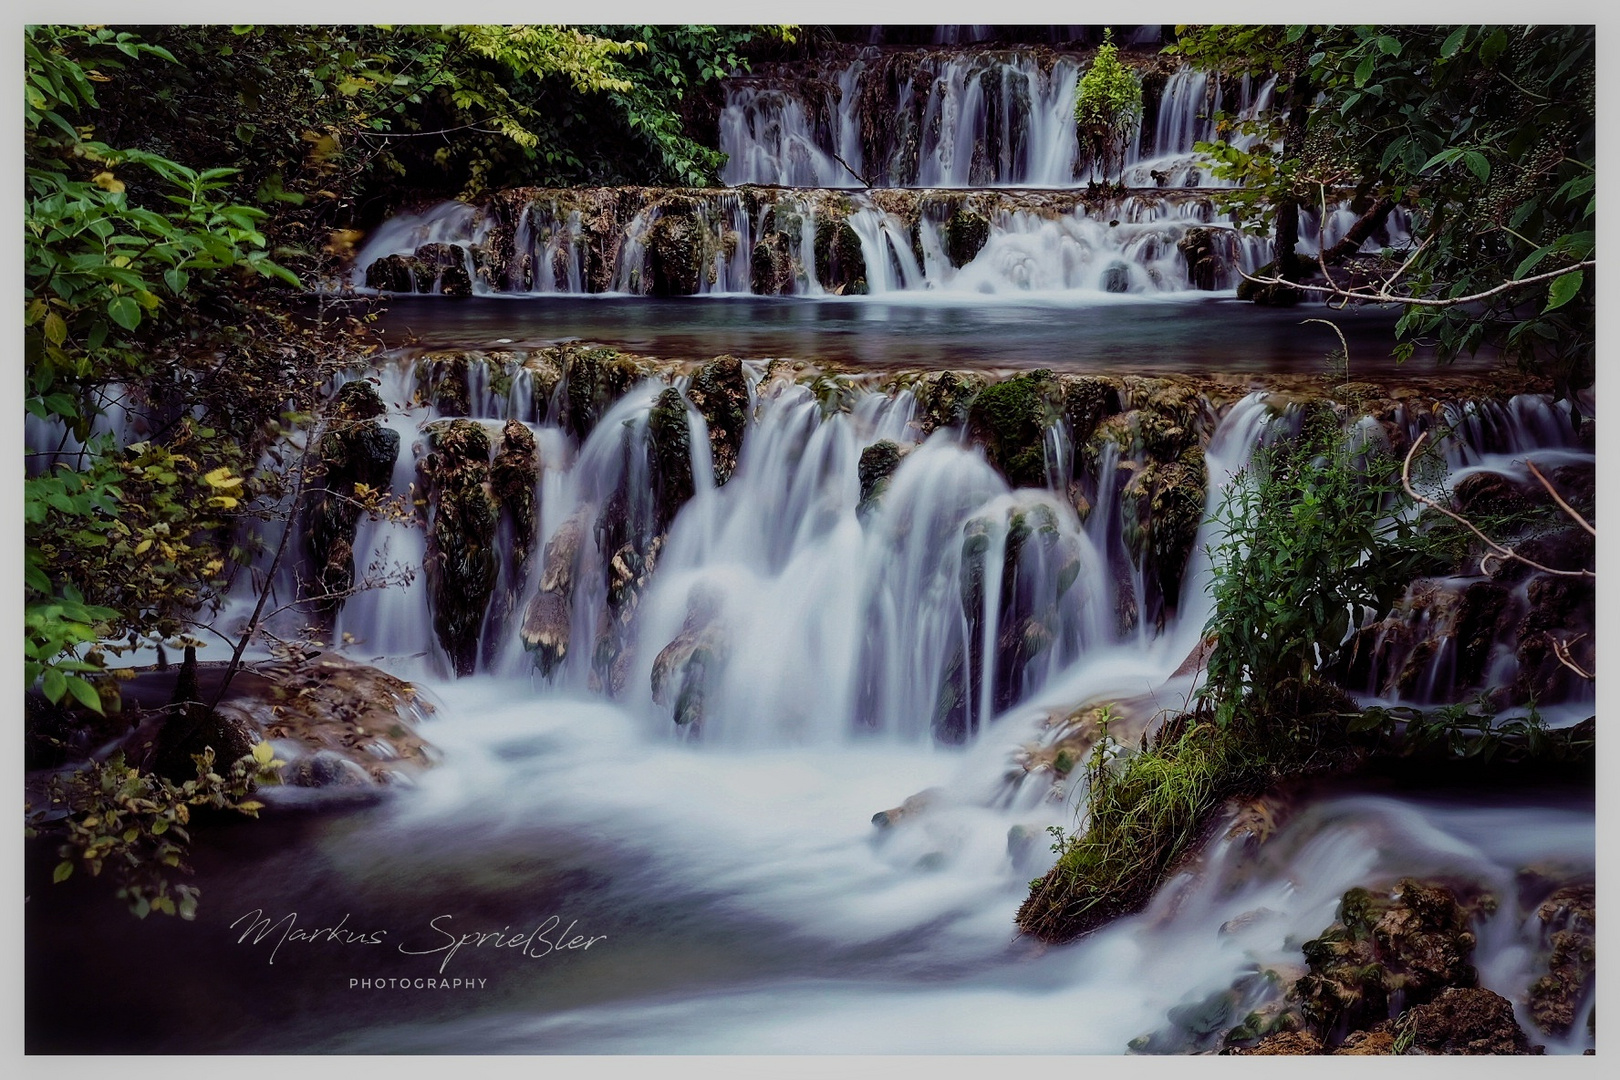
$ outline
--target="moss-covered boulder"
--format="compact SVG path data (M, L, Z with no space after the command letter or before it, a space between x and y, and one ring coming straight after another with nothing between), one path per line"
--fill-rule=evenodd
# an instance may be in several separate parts
M694 376L687 392L687 398L703 417L707 426L715 485L724 485L730 478L736 467L749 417L749 390L746 375L739 360L730 356L721 356L705 364Z
M952 266L959 268L972 261L988 242L991 230L990 221L983 215L963 207L958 207L946 221L944 231L944 250Z
M757 295L782 295L792 293L797 279L789 238L782 232L770 232L756 242L750 253L750 275L752 292Z
M417 360L414 368L417 400L431 405L442 417L466 417L471 412L470 391L467 369L469 363L481 360L481 354L451 351L426 353Z
M435 632L458 676L471 674L475 667L479 632L499 574L495 538L499 507L490 489L490 436L480 424L459 418L429 432L431 448L420 467L429 503L428 548L425 564Z
M1096 376L1065 376L1061 378L1063 388L1062 415L1068 427L1072 445L1078 449L1087 445L1101 420L1120 413L1122 405L1118 387L1110 380Z
M1061 385L1052 372L1043 369L1014 376L985 387L973 400L967 419L970 436L984 448L987 459L1015 487L1040 487L1047 483L1046 429L1061 416L1063 395Z
M435 243L422 246L411 255L391 255L374 261L367 269L366 283L368 287L395 293L431 293L449 296L463 297L471 295L471 279L467 267L467 256L464 248L454 245Z
M365 379L348 383L339 391L331 426L317 445L317 462L307 494L304 540L320 588L314 599L317 610L329 615L338 609L354 584L355 566L353 546L363 505L356 495L358 484L379 492L388 490L400 446L399 433L382 425L376 418L386 410L374 386Z

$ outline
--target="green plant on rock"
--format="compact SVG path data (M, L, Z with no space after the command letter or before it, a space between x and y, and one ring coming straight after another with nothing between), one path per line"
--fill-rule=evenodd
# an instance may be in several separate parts
M280 783L280 770L287 763L275 758L270 742L260 742L223 772L216 772L212 748L193 756L197 777L179 784L127 764L121 751L104 762L93 762L66 776L51 779L48 808L31 814L29 833L48 832L60 834L59 861L53 873L53 882L64 882L81 867L93 877L107 871L117 885L117 897L127 902L132 913L142 918L153 912L194 919L201 890L169 879L172 873L192 873L186 861L191 839L188 829L195 809L229 810L256 818L263 804L249 797L260 783Z
M1119 59L1118 48L1113 42L1110 28L1090 67L1079 82L1075 111L1075 119L1083 138L1088 140L1106 175L1122 165L1126 146L1141 117L1143 104L1142 85L1136 74Z

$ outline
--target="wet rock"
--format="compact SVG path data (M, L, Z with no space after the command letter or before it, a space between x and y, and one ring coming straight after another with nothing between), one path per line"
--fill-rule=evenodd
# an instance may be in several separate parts
M458 676L470 674L475 667L479 632L497 579L496 528L499 508L490 488L490 439L482 425L460 418L430 433L431 450L420 466L429 501L428 553L425 562L435 632Z
M1531 1052L1525 1033L1516 1021L1511 1002L1486 988L1453 988L1442 990L1432 1001L1409 1009L1397 1020L1396 1027L1411 1038L1410 1054L1483 1055L1523 1055Z
M661 392L650 413L648 425L649 457L652 466L656 529L660 532L666 531L679 510L694 494L691 456L690 433L686 404L679 391L672 387Z
M967 420L973 400L986 383L981 376L946 371L925 376L913 387L918 405L918 424L925 438L936 430L960 425Z
M1063 377L1063 417L1068 426L1072 445L1078 448L1085 446L1092 437L1098 425L1104 418L1118 414L1122 407L1118 388L1111 382L1099 376Z
M900 806L879 812L872 817L872 824L879 829L888 829L908 819L913 819L939 802L942 792L936 788L931 788L913 795L904 800Z
M417 362L415 368L417 400L431 404L443 417L466 417L470 412L470 390L466 368L475 354L450 352L424 354Z
M1126 293L1130 291L1131 280L1130 267L1124 262L1116 261L1108 266L1103 272L1100 282L1103 291L1111 293Z
M816 275L823 288L832 293L842 295L861 295L867 292L867 271L859 237L846 220L818 222L814 246Z
M1233 237L1230 230L1198 226L1187 229L1176 245L1186 261L1188 281L1195 289L1210 291L1225 288L1230 275L1229 267L1236 263Z
M608 348L588 348L565 348L558 354L565 372L566 396L563 419L569 431L583 443L598 422L635 383L642 373L633 359Z
M197 700L187 704L177 703L150 743L145 759L145 767L177 784L198 778L194 757L212 749L217 771L249 753L258 739L252 724L229 710L213 710Z
M302 757L290 763L283 775L284 782L293 786L311 788L357 787L370 787L373 783L372 778L363 767L339 754L329 750L320 750L313 754Z
M752 292L758 295L782 295L791 293L796 283L796 276L788 239L784 234L778 232L768 234L756 243L751 251L750 266Z
M1390 1021L1384 1021L1369 1029L1350 1033L1332 1053L1336 1055L1359 1056L1390 1055L1396 1052L1396 1038Z
M1537 535L1515 546L1515 550L1524 557L1549 568L1562 571L1590 570L1594 568L1595 538L1579 526L1569 526ZM1534 568L1515 560L1508 560L1495 568L1492 577L1499 582L1517 582L1526 580L1536 572Z
M988 459L1014 487L1042 487L1047 481L1045 432L1061 416L1062 388L1051 371L1042 370L1014 376L985 387L974 399L968 411L968 429L972 438L983 446Z
M730 356L721 356L707 363L695 375L687 392L687 398L703 417L707 426L716 485L725 485L735 469L749 418L749 390L745 373L739 360Z
M1450 501L1454 511L1477 522L1485 522L1492 518L1523 513L1530 505L1530 501L1521 487L1500 473L1479 472L1470 475L1458 482L1451 491Z
M1304 296L1301 290L1286 284L1260 284L1245 278L1238 282L1236 296L1238 300L1253 302L1261 306L1278 307L1291 307L1297 305ZM1276 268L1274 264L1267 264L1253 276L1265 278L1276 275Z
M723 626L719 623L719 605L715 598L695 592L688 600L688 610L680 632L655 658L651 674L651 687L655 703L670 709L676 725L695 732L701 729L707 693L729 653L729 642Z
M1541 1030L1560 1037L1569 1033L1592 991L1595 973L1595 887L1591 882L1560 888L1539 906L1536 913L1548 949L1546 974L1539 977L1530 987L1528 1003L1532 1019Z
M1456 621L1452 633L1458 649L1453 690L1460 691L1478 686L1486 674L1495 645L1508 627L1503 625L1513 614L1508 591L1501 586L1488 582L1476 582L1465 589L1458 604Z
M1389 895L1358 888L1348 891L1341 901L1340 920L1303 947L1309 971L1295 984L1294 994L1311 1028L1331 1044L1351 1030L1362 1029L1388 1018L1392 1004L1399 1002L1409 1005L1426 1002L1447 987L1473 987L1477 977L1471 961L1476 938L1468 928L1468 917L1450 888L1404 878Z
M471 279L467 271L466 256L461 247L443 244L429 244L417 249L413 255L394 254L374 261L367 267L366 282L368 287L395 293L431 293L460 297L471 296Z
M354 542L363 506L358 496L359 484L381 493L388 490L400 446L400 434L381 425L375 418L386 410L372 383L362 380L346 384L339 393L332 427L321 439L317 447L316 480L309 487L305 512L305 545L321 589L315 600L316 608L329 616L340 607L355 578Z
M692 295L697 293L703 268L703 226L689 210L681 206L668 206L650 228L647 240L648 261L652 279L651 292L658 296Z
M535 661L543 676L549 678L566 657L569 645L575 570L592 509L587 506L579 509L562 524L546 544L540 590L531 600L526 611L520 634L526 648L535 653Z
M904 455L904 451L893 441L882 440L864 448L859 459L858 472L860 483L860 495L859 510L864 511L873 506L887 489L889 480Z
M501 511L512 523L515 541L511 555L519 568L527 562L534 544L537 512L536 497L540 466L536 441L533 432L525 425L515 420L508 420L502 429L501 446L490 468L491 489L501 507Z
M959 268L972 261L983 248L989 239L991 228L989 220L982 215L964 207L956 209L946 221L944 233L944 250L952 266Z

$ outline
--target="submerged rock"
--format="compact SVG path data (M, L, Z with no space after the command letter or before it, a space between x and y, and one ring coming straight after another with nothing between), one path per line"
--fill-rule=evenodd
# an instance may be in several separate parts
M875 504L887 489L889 480L906 452L891 440L882 440L864 448L859 459L858 472L860 483L860 495L859 510L865 511Z
M719 621L719 604L714 598L695 591L688 601L688 609L681 631L656 655L651 672L651 688L655 703L670 709L675 724L695 732L701 729L709 687L729 653L728 635Z
M467 257L463 248L455 245L435 243L419 247L413 255L394 254L376 260L367 267L366 285L371 288L393 293L434 293L449 296L462 297L471 296L472 284L467 268Z
M944 250L952 266L959 268L972 261L988 242L991 230L990 222L983 215L963 207L954 211L946 222L944 233Z

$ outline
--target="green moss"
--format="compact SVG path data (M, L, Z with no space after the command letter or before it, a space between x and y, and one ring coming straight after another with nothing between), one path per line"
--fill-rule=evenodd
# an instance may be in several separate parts
M425 563L435 632L458 676L469 674L475 669L479 631L497 578L496 531L499 507L489 491L491 440L482 425L459 418L429 433L432 449L421 467L429 497L430 515L428 556Z
M722 485L727 482L735 468L748 421L749 407L749 392L745 373L739 360L729 356L721 356L704 365L693 378L687 397L704 418L710 440L715 484Z
M946 220L944 250L952 266L959 268L972 261L984 247L989 238L991 229L990 222L982 215L965 208L959 208Z
M1045 430L1057 418L1061 392L1058 381L1051 372L1043 369L1009 378L984 388L973 401L968 414L969 433L984 447L988 460L1016 487L1039 487L1045 485L1047 478Z
M650 414L648 428L649 454L653 468L653 481L657 532L665 532L680 509L693 495L694 485L691 467L690 429L685 402L677 390L672 387L661 392Z

